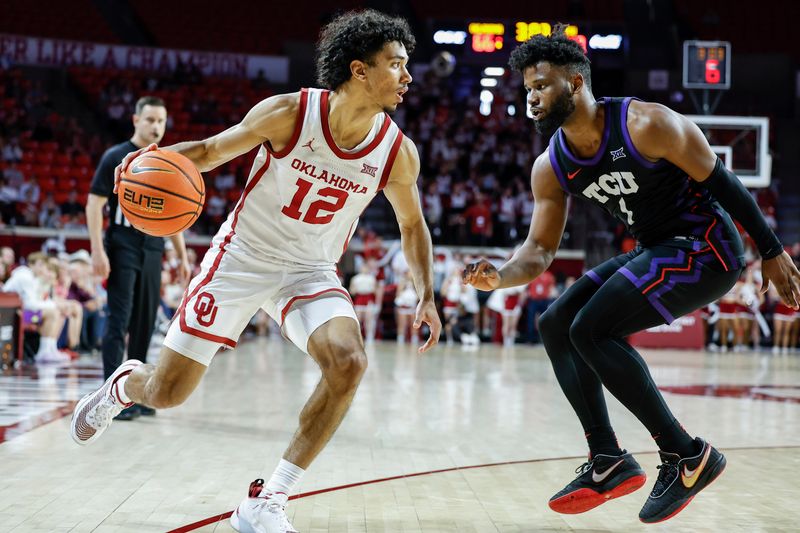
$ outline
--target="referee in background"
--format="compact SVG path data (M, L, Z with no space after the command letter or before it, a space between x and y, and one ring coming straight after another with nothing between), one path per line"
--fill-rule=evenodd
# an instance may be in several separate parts
M160 143L166 128L167 112L164 101L158 97L145 96L137 100L133 117L134 134L129 140L108 149L103 155L94 175L86 207L86 218L90 237L93 272L107 281L107 296L108 314L102 342L104 377L108 378L123 361L126 334L128 334L128 357L145 361L154 327L160 296L162 261L164 238L150 236L132 227L120 208L117 196L113 193L115 168L127 154L154 143ZM182 233L170 237L180 260L178 275L182 283L189 279L190 271L185 244ZM135 404L118 415L117 420L130 420L139 415L154 415L156 410ZM103 210L107 203L109 208L109 224L103 239Z

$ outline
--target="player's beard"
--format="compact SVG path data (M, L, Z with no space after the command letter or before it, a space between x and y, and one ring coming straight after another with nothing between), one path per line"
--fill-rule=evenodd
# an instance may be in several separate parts
M566 89L558 96L542 119L534 121L534 125L537 132L547 138L551 137L556 131L574 111L576 106L571 97L570 89Z

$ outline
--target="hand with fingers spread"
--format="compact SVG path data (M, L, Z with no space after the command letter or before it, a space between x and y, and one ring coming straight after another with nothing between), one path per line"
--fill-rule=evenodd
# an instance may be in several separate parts
M437 344L441 333L442 325L435 304L432 300L421 300L417 307L415 319L413 325L414 330L419 330L424 322L429 326L430 334L428 339L423 346L418 349L418 353L423 353Z
M485 259L480 260L466 265L462 273L462 280L464 284L470 284L480 290L486 291L490 291L499 287L500 283L500 275L495 266Z
M769 289L770 283L774 284L776 290L784 304L797 310L800 310L800 272L789 255L785 250L782 254L770 259L762 260L762 275L763 281L761 291L763 293Z
M118 194L118 187L122 178L122 174L126 172L131 162L140 155L145 152L158 150L158 145L154 143L133 152L128 153L122 160L120 164L115 167L114 174L114 185L113 192Z

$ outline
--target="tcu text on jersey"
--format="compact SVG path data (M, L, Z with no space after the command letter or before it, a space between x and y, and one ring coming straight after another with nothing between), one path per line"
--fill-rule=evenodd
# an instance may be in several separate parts
M610 173L601 175L597 180L586 187L583 191L583 195L588 198L596 200L602 204L606 204L612 195L614 197L619 197L619 203L620 209L627 217L627 221L630 226L634 223L633 217L633 213L629 211L622 196L634 194L640 189L632 172L612 172Z

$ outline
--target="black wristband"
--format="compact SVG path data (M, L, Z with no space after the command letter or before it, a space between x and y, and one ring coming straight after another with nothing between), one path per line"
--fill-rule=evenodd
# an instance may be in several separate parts
M724 166L718 157L715 166L709 177L702 183L713 195L724 209L742 225L755 242L760 254L763 259L770 259L779 255L783 252L783 246L773 231L768 225L760 209L753 198L737 177Z

